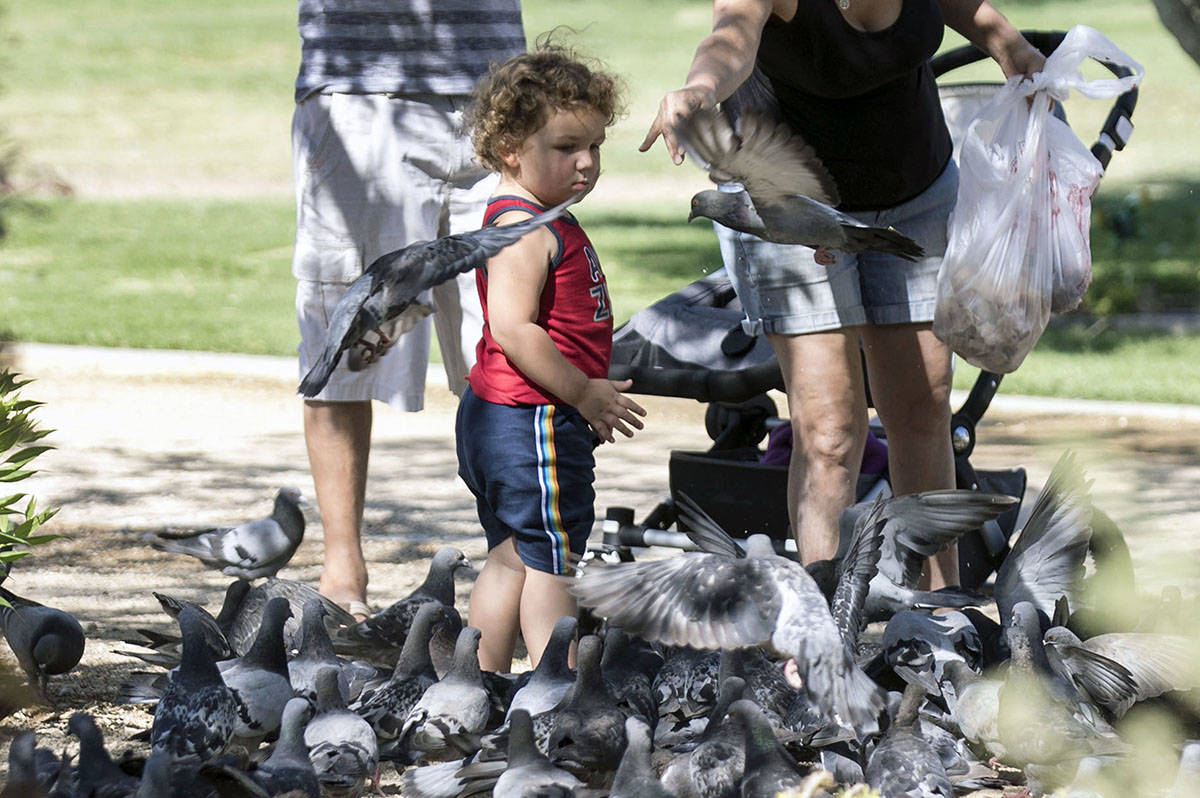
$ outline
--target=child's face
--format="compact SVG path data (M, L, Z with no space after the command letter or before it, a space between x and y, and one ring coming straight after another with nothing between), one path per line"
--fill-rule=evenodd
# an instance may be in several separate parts
M513 179L545 205L557 205L580 191L589 192L594 187L600 171L600 146L605 139L606 118L594 110L582 108L570 110L562 109L555 110L545 124L527 138L516 152L503 156L503 161Z

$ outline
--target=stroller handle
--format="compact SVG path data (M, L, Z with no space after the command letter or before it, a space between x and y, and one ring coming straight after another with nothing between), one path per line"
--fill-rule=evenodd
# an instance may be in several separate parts
M1100 163L1106 170L1114 151L1124 149L1133 131L1131 119L1137 100L1138 90L1135 86L1116 98L1096 141L1090 148L1093 155ZM934 75L938 78L951 71L988 58L987 54L971 43L935 56L929 63ZM1061 44L1067 33L1062 31L1022 31L1022 35L1043 54L1048 56ZM1098 61L1119 78L1134 74L1127 67L1103 61Z
M633 379L632 393L693 399L703 402L740 402L772 389L783 390L782 376L777 361L772 360L755 366L735 370L637 367L614 363L610 365L609 378L613 380Z

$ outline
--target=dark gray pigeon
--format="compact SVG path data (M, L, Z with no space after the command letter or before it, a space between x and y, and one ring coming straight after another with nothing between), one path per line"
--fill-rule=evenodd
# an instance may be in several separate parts
M760 707L751 700L741 699L731 703L729 715L742 723L745 736L745 770L741 785L741 795L745 798L773 798L777 795L799 793L802 782L807 773L785 750L778 740L773 729Z
M881 659L907 683L918 682L930 693L940 693L939 686L945 663L951 660L960 661L977 671L983 666L982 642L975 627L963 613L954 611L936 615L920 610L904 610L892 616L883 632Z
M303 743L308 747L310 759L324 795L351 798L355 798L363 793L368 778L378 783L378 745L374 732L366 721L347 709L339 691L337 683L339 672L337 668L325 668L317 678L316 712L304 728Z
M245 596L251 588L250 582L239 579L234 581L227 587L222 607L217 617L213 618L208 611L195 603L158 592L152 592L165 612L175 620L183 606L189 606L196 610L202 622L206 639L215 659L219 661L232 658L238 655L231 646L226 636L230 629ZM125 650L118 652L170 670L179 664L182 648L180 636L147 629L135 629L142 639L124 641L129 644L151 649L153 653L149 653Z
M78 621L67 612L19 597L0 586L0 597L9 604L0 606L0 625L8 644L29 681L44 701L47 696L46 690L49 676L65 674L70 671L80 662L85 646L84 632Z
M618 766L626 743L624 728L626 716L605 684L601 668L602 640L594 635L587 635L580 640L577 649L577 681L566 704L553 713L554 722L548 745L548 754L552 762L591 782L607 783Z
M302 611L299 649L288 663L289 677L295 694L315 702L319 676L324 669L332 667L337 671L337 683L339 692L344 702L352 701L349 680L344 671L342 661L337 657L323 620L328 610L326 603L314 598L305 604Z
M807 692L824 713L835 714L862 735L877 730L877 717L884 706L883 694L855 663L847 649L825 599L810 575L798 563L776 555L767 536L753 535L747 539L747 556L740 559L718 554L688 553L664 560L611 564L593 561L568 588L584 606L625 629L653 641L705 649L719 649L761 646L777 657L795 659Z
M332 313L321 356L299 385L298 392L307 397L316 396L324 387L343 353L371 331L379 333L383 342L389 340L380 327L400 315L425 291L485 264L487 260L528 233L555 220L577 199L576 195L557 206L527 220L510 225L485 227L479 230L416 243L379 257L350 285Z
M249 580L275 575L291 558L303 540L305 521L301 506L309 504L296 488L281 488L275 496L273 511L269 516L230 527L210 528L180 533L162 531L148 536L149 546L160 551L189 555L228 576Z
M728 708L746 694L746 683L739 677L730 677L721 682L720 692L705 727L694 748L680 753L667 763L661 775L661 783L679 798L707 798L711 796L734 796L744 772L745 764L745 736L740 722L727 716Z
M932 745L921 735L918 714L925 697L924 689L918 684L909 684L905 690L899 708L886 733L873 750L867 762L865 773L869 785L878 790L881 795L899 798L953 798L955 793L940 757Z
M625 724L626 748L616 772L609 794L610 798L678 798L665 788L655 775L651 765L652 744L650 727L640 718L631 716L626 719Z
M0 798L47 798L48 792L39 781L35 757L35 746L36 740L34 732L26 730L17 734L12 740L9 751L7 781L0 793Z
M253 752L264 739L279 729L285 705L296 695L289 680L288 662L283 640L283 625L292 613L288 600L277 596L268 603L258 635L249 652L222 670L223 680L236 701L238 718L233 735L234 741Z
M297 697L291 699L284 708L279 738L267 760L248 772L224 763L202 766L202 773L222 790L220 796L231 795L264 798L287 796L291 798L320 798L320 786L304 740L304 729L313 712L310 704L304 699Z
M184 607L177 617L183 641L183 655L178 669L172 673L166 688L156 706L150 734L151 749L165 749L175 760L202 763L223 752L232 737L238 715L237 703L223 680L206 642L200 618L192 608Z
M1056 602L1065 595L1071 608L1077 605L1091 533L1090 481L1085 481L1073 454L1065 452L1054 466L1012 548L997 571L994 592L1001 623L1007 625L1017 602L1028 601L1047 619L1054 614Z
M911 239L892 228L871 227L832 207L839 202L833 180L814 152L790 126L748 111L740 114L736 133L724 114L714 109L700 109L681 121L674 133L689 156L706 171L715 183L738 183L743 187L737 192L706 190L692 197L689 221L701 215L728 227L775 243L795 244L854 253L869 249L888 252L910 261L924 256L924 250Z
M243 598L226 635L232 648L239 655L245 654L253 643L267 603L272 598L279 596L289 599L292 610L292 616L285 625L285 641L289 649L300 647L299 632L305 606L311 601L318 601L324 609L324 623L327 629L353 625L356 621L352 615L329 598L322 595L313 587L293 580L270 578L250 589Z
M454 609L455 600L454 575L461 569L470 570L471 564L462 551L456 548L446 547L436 552L431 560L428 572L423 583L411 593L380 612L355 624L337 629L333 636L334 649L339 653L363 658L373 661L383 660L390 664L402 646L418 609L424 604L432 602ZM447 639L437 641L440 645L451 651L461 627L461 620L457 628L442 627L438 635L445 634Z
M113 762L105 746L103 737L92 716L82 711L71 715L68 721L68 732L79 739L80 748L78 765L75 771L75 783L71 796L93 796L97 798L130 798L138 788L140 779L126 773Z

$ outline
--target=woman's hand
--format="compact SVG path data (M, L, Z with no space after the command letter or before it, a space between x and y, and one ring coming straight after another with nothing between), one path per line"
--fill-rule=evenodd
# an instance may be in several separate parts
M1016 33L1016 37L1005 46L1005 57L998 60L1006 78L1010 78L1017 75L1022 75L1027 78L1032 78L1033 74L1043 70L1046 58L1042 53L1020 34Z
M644 152L649 149L657 138L661 135L670 156L675 164L681 164L684 159L684 153L673 133L680 120L701 109L714 107L717 103L716 95L709 89L701 87L686 87L667 93L660 102L658 113L653 121L643 142L639 147L639 151Z

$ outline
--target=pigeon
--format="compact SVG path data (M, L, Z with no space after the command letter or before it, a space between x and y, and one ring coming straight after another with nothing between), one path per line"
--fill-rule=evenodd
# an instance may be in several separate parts
M1048 618L1054 614L1055 603L1065 595L1071 607L1076 605L1091 533L1090 522L1091 510L1088 489L1091 482L1083 479L1074 456L1066 451L1054 466L1012 548L997 571L994 593L1001 623L1007 625L1017 602L1027 601Z
M602 641L597 635L587 635L580 640L577 649L577 680L568 702L553 713L553 728L548 745L550 760L581 777L604 782L616 770L626 743L624 728L626 715L617 705L615 698L604 683L601 667Z
M491 699L485 687L478 660L479 630L473 627L465 627L459 635L451 670L439 681L429 687L409 712L400 733L401 739L415 757L433 761L459 757L470 752L457 750L452 741L459 735L473 736L485 730L491 713Z
M222 678L235 699L238 716L234 731L234 741L251 751L255 750L264 739L279 729L284 708L295 695L289 679L288 663L283 641L283 624L291 615L291 608L287 600L277 596L268 603L256 641L248 653L222 670Z
M571 773L553 764L534 744L531 718L526 710L517 710L510 718L510 727L508 743L507 767L496 781L492 791L493 798L522 798L528 795L569 795L577 788L582 787L583 783Z
M565 212L566 208L581 197L577 194L557 206L527 220L510 225L484 227L479 230L416 243L379 257L353 282L332 312L321 355L300 383L298 390L305 397L314 397L324 388L343 353L370 331L380 332L382 342L387 340L380 327L406 310L424 291L485 264L487 260L528 233L555 220Z
M656 743L662 745L667 742L660 737L668 728L707 716L718 697L719 687L718 679L720 659L718 652L698 650L688 646L678 647L668 647L664 652L664 662L652 682L660 717L664 721L656 731Z
M0 798L47 798L48 792L39 781L35 759L35 734L31 731L26 730L20 732L13 738L9 749L7 781L0 793Z
M371 725L379 739L381 757L389 759L393 745L408 714L426 690L438 680L429 653L429 641L436 625L446 623L453 610L437 603L429 603L420 607L389 681L364 691L355 702L350 705L350 709L365 719Z
M179 667L171 676L161 698L156 705L150 736L151 749L165 749L176 760L202 763L221 753L229 743L238 719L238 705L222 678L205 640L199 615L192 608L184 607L177 618L183 639L183 654Z
M275 578L269 579L251 588L245 595L239 605L226 635L232 648L240 655L248 651L256 636L266 604L272 597L281 596L287 598L291 605L293 616L284 626L285 642L290 650L299 647L298 637L306 604L314 600L320 602L325 611L324 622L326 627L335 629L356 623L354 616L310 586L297 581Z
M327 604L319 599L312 599L303 606L299 649L288 663L289 677L295 694L315 702L318 680L322 671L328 667L337 670L337 687L344 702L352 700L349 680L344 671L341 660L337 657L323 620L328 610Z
M999 692L997 727L1005 752L1005 760L1024 768L1031 779L1065 783L1074 773L1080 759L1086 756L1127 753L1129 749L1116 735L1073 685L1052 672L1043 649L1041 632L1035 607L1030 602L1021 602L1014 608L1012 620L1006 630L1012 655L1006 679Z
M1000 691L1004 684L1001 680L982 676L973 670L964 662L950 660L943 666L942 693L948 703L952 717L962 735L967 741L985 747L992 755L1003 758L1006 752L997 727Z
M982 643L975 627L964 613L953 611L935 615L919 610L904 610L892 616L883 632L880 659L907 683L918 682L930 693L940 693L939 685L946 661L953 660L963 662L976 671L982 667Z
M658 706L652 680L662 666L663 658L645 642L633 637L615 625L611 625L605 630L601 670L606 684L620 708L628 715L636 715L646 722L653 733L659 717Z
M33 688L44 701L47 696L48 677L68 673L80 662L85 646L85 635L79 622L67 612L19 597L0 586L0 596L8 605L0 604L0 625L8 644Z
M672 793L680 798L706 798L710 796L731 796L737 794L737 787L744 773L745 763L745 736L739 721L726 717L729 707L746 694L746 683L739 677L729 677L722 681L717 700L695 747L676 756L663 769L660 782Z
M743 725L745 740L745 769L740 788L743 798L773 798L780 794L793 794L798 791L806 774L799 765L784 749L776 737L774 730L757 704L747 699L739 699L730 705L729 714Z
M320 786L304 740L305 727L312 714L311 704L304 699L295 696L286 705L283 712L279 739L268 758L254 769L247 772L224 763L202 766L202 773L211 781L233 794L269 798L286 795L292 798L320 798Z
M159 551L189 555L226 575L246 580L274 576L291 558L303 540L305 521L301 507L309 504L296 488L281 488L275 496L273 511L269 516L230 527L210 528L181 533L165 532L152 533L148 539L150 546Z
M869 249L887 252L911 261L924 256L924 250L914 241L894 229L868 226L832 207L839 201L833 180L810 146L788 125L747 110L739 116L736 133L723 113L715 109L700 109L680 121L674 133L688 155L709 174L714 183L740 183L739 191L706 190L693 195L689 220L704 216L732 229L776 243L795 244L854 253Z
M1111 717L1120 718L1136 703L1176 690L1187 690L1196 686L1197 674L1195 664L1196 644L1186 637L1148 633L1107 633L1082 641L1066 627L1052 627L1045 632L1043 640L1050 664L1056 673L1075 684L1092 702L1106 709Z
M899 709L887 732L870 754L865 770L868 784L886 796L910 796L914 798L953 798L955 793L940 757L933 747L921 734L917 715L926 695L921 684L909 684L904 691Z
M747 557L739 559L717 554L687 553L665 560L611 564L593 561L568 587L582 605L625 629L653 641L711 649L741 648L754 645L764 647L774 656L795 659L807 693L825 714L835 714L862 735L877 730L877 717L884 706L883 694L855 663L814 580L798 563L776 555L768 537L754 534L747 539Z
M184 605L196 610L202 622L206 640L216 660L220 661L232 658L238 655L231 646L226 636L245 596L251 588L250 583L238 578L227 587L222 607L217 617L213 618L204 608L192 602L176 598L164 593L152 592L164 611L174 619ZM136 629L142 640L125 640L127 644L153 649L153 654L131 651L121 651L120 653L140 659L146 663L170 669L178 665L182 649L180 636L147 629Z
M126 773L113 762L105 747L103 737L92 716L81 711L71 715L68 721L68 732L80 740L79 762L75 772L75 782L71 796L91 796L98 798L130 798L138 788L140 779Z
M416 590L378 613L350 626L339 628L333 636L334 648L339 653L374 660L392 661L402 646L418 609L424 604L433 602L452 608L455 602L454 576L461 569L471 570L470 562L461 550L447 546L434 554L425 580ZM442 627L451 647L461 629L461 619L458 628Z
M338 687L339 670L334 667L326 667L318 674L315 713L304 728L303 742L308 748L308 754L323 794L327 796L360 796L363 792L368 778L378 781L378 745L374 732L366 721L347 709Z
M1181 752L1179 766L1175 779L1167 793L1166 798L1187 798L1200 794L1200 741L1189 741L1184 744Z
M516 710L526 710L532 718L556 708L566 699L575 682L575 674L568 664L568 656L578 625L576 618L564 615L556 621L542 656L537 665L514 693L507 714L509 718Z
M652 744L650 727L640 718L632 716L626 719L625 726L626 748L616 772L609 794L610 798L678 798L667 790L655 775L651 763Z

